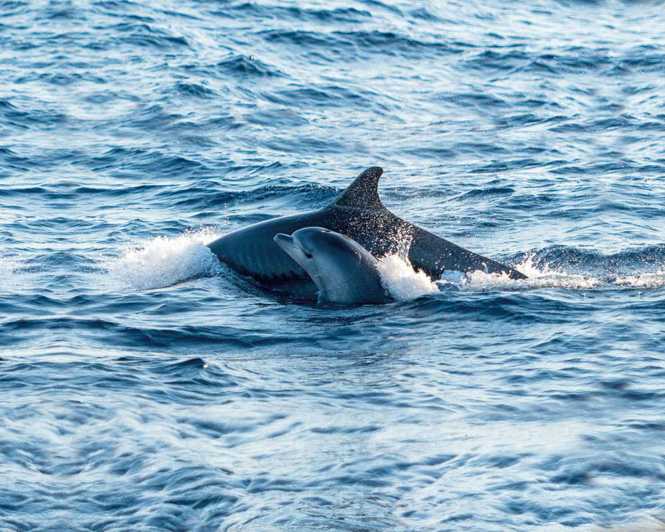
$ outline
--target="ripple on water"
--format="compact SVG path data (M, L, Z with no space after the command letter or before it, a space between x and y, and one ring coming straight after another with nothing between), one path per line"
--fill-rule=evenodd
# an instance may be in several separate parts
M418 6L369 0L343 4L217 3L106 0L87 3L0 2L0 71L0 244L0 529L311 530L535 530L656 529L664 512L662 355L665 275L663 196L663 10L660 4L545 0L538 3L456 2ZM221 265L205 245L220 234L277 215L324 207L365 167L383 165L382 199L395 213L475 251L510 264L530 276L522 282L480 272L431 280L394 255L382 259L384 283L397 300L385 305L343 308L301 304L263 292Z

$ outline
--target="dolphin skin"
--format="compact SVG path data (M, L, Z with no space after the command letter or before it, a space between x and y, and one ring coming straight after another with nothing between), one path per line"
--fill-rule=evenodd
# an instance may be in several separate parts
M465 249L398 217L383 206L378 194L378 184L383 171L380 167L371 167L363 172L329 206L314 211L266 220L232 232L221 237L208 245L211 250L220 260L239 273L250 277L266 288L288 292L294 295L311 298L316 294L316 288L304 269L281 249L272 239L278 233L292 234L299 229L310 227L322 227L349 237L367 250L376 258L401 251L408 245L408 258L416 269L422 270L434 279L439 279L444 271L472 272L478 270L490 273L504 273L513 279L526 279L525 275L514 269Z
M308 227L296 231L291 235L279 233L272 239L306 271L318 289L318 303L355 304L376 304L391 300L382 282L377 259L355 241L339 233L318 227Z

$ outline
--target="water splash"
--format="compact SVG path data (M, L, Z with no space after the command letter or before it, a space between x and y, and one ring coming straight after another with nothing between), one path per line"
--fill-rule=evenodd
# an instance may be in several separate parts
M437 284L433 282L427 274L422 271L416 271L405 255L390 255L378 260L378 266L384 287L388 290L392 297L399 301L405 301L417 298L426 295L439 292Z
M587 290L613 287L651 289L665 287L665 271L621 276L599 276L568 272L561 268L552 268L546 264L536 265L532 254L514 267L529 277L523 280L512 280L507 274L491 273L476 271L467 273L457 272L445 272L440 279L434 281L423 271L415 270L406 253L399 253L379 259L379 269L384 286L397 301L406 301L445 290L453 289L470 291L503 290L521 290L551 288L560 288L574 290Z
M465 273L453 271L445 272L440 279L433 281L425 272L415 269L410 262L406 253L402 252L379 259L379 269L384 286L397 301L406 301L445 290L453 289L473 291L479 291L503 289L516 290L546 288L560 288L586 290L605 286L608 282L593 276L569 273L564 271L551 269L547 264L537 266L530 255L514 267L529 277L523 280L513 280L507 274L489 273L478 271ZM617 278L614 282L621 286L650 287L665 285L665 275L651 274L645 274L631 277Z
M665 271L650 272L619 275L588 275L581 273L574 273L566 271L564 267L552 268L547 264L535 265L534 255L529 255L520 263L514 266L518 270L529 277L523 280L513 280L506 274L488 273L477 271L466 274L459 283L459 287L473 290L559 288L578 290L587 290L601 288L621 287L626 288L659 288L665 286Z
M665 286L665 269L654 273L645 273L620 277L616 279L615 283L620 286L625 287L649 289L659 288Z
M220 271L220 264L215 256L206 245L220 235L210 229L205 229L200 231L190 232L174 237L157 237L138 247L125 248L121 256L108 265L108 270L112 278L124 286L140 290L163 288L194 278L214 275Z
M414 237L412 226L405 225L397 229L392 245L392 252L390 253L399 257L413 269L409 259L409 254Z

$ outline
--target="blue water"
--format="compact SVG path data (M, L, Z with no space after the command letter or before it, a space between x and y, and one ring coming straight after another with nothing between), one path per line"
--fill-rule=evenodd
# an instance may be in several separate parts
M661 2L576 1L324 2L109 1L0 2L0 530L597 530L604 527L657 527L665 512L665 179L665 9ZM339 308L297 304L262 293L218 263L203 243L251 222L325 206L365 167L383 166L381 197L395 213L475 251L514 265L532 277L525 283L485 276L441 284L435 293L406 296L389 305Z

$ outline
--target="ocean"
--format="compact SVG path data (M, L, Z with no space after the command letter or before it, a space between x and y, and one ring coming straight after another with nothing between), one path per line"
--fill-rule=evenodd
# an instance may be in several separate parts
M330 1L19 0L0 3L0 531L57 530L251 531L288 530L411 531L654 530L665 521L665 79L664 2L544 0L525 2L490 0L423 2L364 0ZM510 265L530 276L523 282L477 272L466 277L423 278L397 257L384 259L384 281L396 300L387 304L346 307L305 304L264 292L217 261L205 244L227 232L273 217L325 207L368 166L384 167L379 195L392 212L460 245Z

